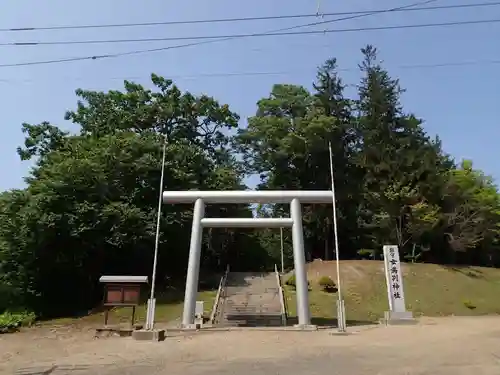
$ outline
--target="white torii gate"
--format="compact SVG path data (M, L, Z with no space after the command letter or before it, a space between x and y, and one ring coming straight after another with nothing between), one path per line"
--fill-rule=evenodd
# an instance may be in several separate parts
M193 219L191 235L182 324L183 327L191 327L194 323L195 309L198 285L203 228L218 227L232 228L241 227L269 228L292 227L293 250L297 297L298 326L307 326L311 324L308 297L308 288L304 249L301 204L326 203L332 204L332 191L289 191L273 190L253 191L163 191L163 202L168 204L183 203L194 203ZM204 218L205 204L290 204L290 218Z

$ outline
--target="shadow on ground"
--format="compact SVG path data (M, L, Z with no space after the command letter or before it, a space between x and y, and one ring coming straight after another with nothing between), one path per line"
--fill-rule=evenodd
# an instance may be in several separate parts
M476 279L480 279L484 278L483 272L479 269L471 267L472 266L451 265L445 265L443 267L453 272L460 273L466 276Z
M338 322L336 318L316 317L311 317L311 325L322 326L338 326ZM364 320L347 320L347 326L356 326L371 325L375 323L374 321ZM287 317L287 325L293 325L298 324L298 317Z

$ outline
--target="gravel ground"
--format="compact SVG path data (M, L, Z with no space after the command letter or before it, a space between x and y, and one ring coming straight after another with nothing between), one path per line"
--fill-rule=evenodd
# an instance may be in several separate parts
M0 336L0 374L64 374L87 375L93 374L124 375L176 374L189 375L201 374L210 375L236 374L241 375L268 374L391 375L500 375L500 317L452 317L448 318L422 318L418 325L381 327L353 327L348 335L334 335L335 331L322 330L317 332L271 331L231 331L209 332L170 337L163 343L139 342L128 338L108 337L94 338L94 331L90 329L70 327L46 328L35 328L19 333Z

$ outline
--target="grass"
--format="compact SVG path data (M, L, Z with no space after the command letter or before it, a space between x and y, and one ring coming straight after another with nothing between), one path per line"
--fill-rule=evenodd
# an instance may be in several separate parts
M483 315L500 314L500 269L477 267L451 267L429 264L404 264L402 269L404 278L405 300L407 308L417 316ZM374 261L341 261L342 294L345 301L347 320L353 322L365 322L379 320L388 308L386 285L382 262ZM312 318L320 323L334 320L336 316L336 306L337 294L323 292L317 281L324 275L336 280L335 267L333 262L312 262L307 269L310 282L309 300ZM292 287L285 286L285 295L290 316L296 316L296 294Z
M34 322L35 318L35 314L28 312L11 312L7 311L0 314L0 333L4 333L13 332L17 330L21 327L30 325Z
M166 323L174 321L180 318L183 310L183 294L178 291L170 291L157 296L157 302L155 314L155 323ZM99 312L80 318L61 318L44 322L41 324L48 325L65 325L77 323L89 325L103 324L104 320L104 312ZM120 308L113 308L109 313L108 324L110 325L127 323L131 321L132 308L128 307L122 307ZM209 316L211 312L217 291L215 290L199 291L197 301L204 301L204 315ZM144 324L146 316L146 302L136 308L135 322L138 324Z
M318 287L312 286L309 291L309 303L312 320L318 325L321 321L328 323L336 318L336 302L337 296L334 294L325 292ZM286 285L284 288L287 307L287 312L289 317L294 318L297 316L296 303L296 293L294 288Z
M476 267L451 267L429 264L402 264L404 280L405 300L407 308L417 316L482 315L500 314L500 269ZM372 322L382 317L388 306L383 263L379 261L341 261L341 291L345 301L346 315L349 324ZM327 276L336 282L335 263L326 261L315 261L308 264L308 278L310 282L309 301L313 324L333 324L336 318L336 307L337 293L324 292L318 282L322 277ZM183 292L172 290L157 297L155 321L159 323L173 322L181 317L183 305ZM68 318L53 320L42 324L57 324L61 325L79 323L94 325L103 325L104 313L100 312L81 318ZM109 324L116 324L130 322L131 308L117 308L110 311ZM284 286L289 317L296 318L296 292L291 286ZM210 314L216 294L216 290L199 292L197 300L204 301L205 316ZM136 309L136 323L144 323L146 314L146 307L144 303Z

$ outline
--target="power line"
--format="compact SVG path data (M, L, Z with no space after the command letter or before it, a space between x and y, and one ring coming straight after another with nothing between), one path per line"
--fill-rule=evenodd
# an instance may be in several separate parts
M271 35L288 32L292 30L321 25L361 18L384 13L388 13L404 9L408 9L417 6L432 3L439 0L425 0L403 6L393 8L371 11L373 12L354 15L338 18L328 20L296 25L288 27L271 30L264 32L254 33L241 35L215 36L210 37L204 36L195 37L194 40L198 39L207 39L206 41L200 42L200 44L213 43L220 41L225 41L247 37ZM24 42L0 44L0 46L26 46L54 44L60 45L63 44L86 44L122 42L134 42L137 40L123 40L119 41L85 41L53 42ZM189 37L182 37L179 39L173 38L160 38L156 39L148 38L141 40L146 42L157 41L191 40L194 38ZM177 48L186 47L184 46L174 46ZM192 46L189 44L185 46Z
M491 19L489 20L478 20L445 22L420 24L385 26L336 29L315 30L305 31L289 31L266 33L268 32L258 33L236 34L227 35L207 36L203 35L182 37L143 38L131 39L88 40L75 41L75 40L39 42L18 42L0 43L0 46L24 46L47 45L61 45L84 44L103 44L126 43L156 42L163 41L209 40L216 40L240 38L261 37L286 36L309 35L355 32L410 29L437 27L458 26L486 24L500 23L500 19Z
M313 18L319 15L315 13L313 14L301 14L289 15L267 16L231 18L207 19L203 19L179 21L166 21L154 22L132 23L110 24L95 24L73 25L65 25L37 27L4 28L0 28L0 32L11 32L32 31L55 30L84 29L109 28L140 27L151 26L189 25L194 24L220 23L258 21L294 19ZM443 10L475 8L491 7L500 5L500 2L489 2L470 4L463 4L432 6L425 6L410 8L399 8L392 11L394 12L411 12L433 10ZM339 12L322 12L321 15L326 17L333 16L362 15L370 14L378 10L365 10L363 11Z
M97 55L78 57L54 59L41 61L35 61L19 63L4 64L0 64L0 68L5 67L15 67L54 64L90 60L123 57L147 53L160 52L174 49L178 49L209 44L237 39L238 38L233 37L227 38L212 40L207 40L203 41L171 46L149 49L135 50L119 53ZM297 28L312 26L328 22L329 23L337 22L350 19L366 17L377 14L385 13L431 3L438 0L427 0L414 3L404 6L387 9L372 12L372 13L339 18L331 20L318 22L272 30L269 33L285 31Z
M231 72L205 73L186 75L168 75L167 78L172 79L189 79L212 78L252 77L261 76L270 76L287 75L308 72L312 72L316 71L316 68L307 69L284 71L267 71L245 72ZM390 69L411 70L445 68L456 67L454 68L464 67L486 65L495 65L500 64L500 60L471 60L473 61L452 62L448 62L428 64L415 64L401 65L390 67ZM99 78L99 79L122 80L128 80L149 79L151 76L131 76L127 77L113 77ZM18 80L4 79L0 77L0 83L34 83L40 80ZM85 79L81 77L62 77L61 79L65 81L72 80L76 81ZM358 71L357 69L351 68L339 68L337 72L349 72Z

